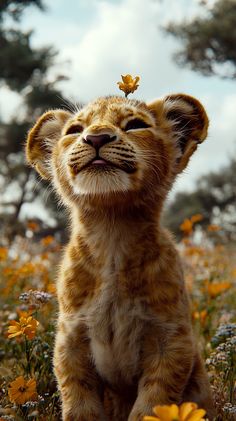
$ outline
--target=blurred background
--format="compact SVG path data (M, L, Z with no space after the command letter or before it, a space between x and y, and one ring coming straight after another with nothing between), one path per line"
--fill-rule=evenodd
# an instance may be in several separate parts
M179 236L181 221L195 214L201 214L200 226L221 226L224 231L224 238L235 240L236 232L236 145L236 92L235 88L236 68L236 0L230 0L117 0L17 0L0 0L0 197L1 237L4 244L19 235L42 237L53 234L60 240L65 239L66 215L58 206L54 195L47 183L40 181L35 172L25 165L24 146L27 131L41 113L50 108L61 107L67 108L76 103L85 103L100 95L119 94L116 82L120 79L121 74L139 75L141 79L139 88L133 97L147 101L170 93L183 92L197 97L205 106L210 118L209 136L193 158L185 173L179 177L169 198L164 218L166 224Z

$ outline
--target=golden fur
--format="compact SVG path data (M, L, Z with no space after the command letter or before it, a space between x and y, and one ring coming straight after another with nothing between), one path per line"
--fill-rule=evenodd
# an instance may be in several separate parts
M54 356L54 367L62 399L63 421L141 421L143 416L151 414L153 405L194 401L207 410L209 419L213 417L213 409L208 379L192 333L188 300L180 261L170 234L160 226L160 216L164 200L175 178L186 166L190 157L207 135L208 119L203 106L195 99L185 94L169 95L150 104L119 97L100 98L74 113L61 110L53 110L44 114L29 133L26 150L28 162L35 167L42 177L50 179L62 199L71 211L71 239L65 249L57 284L59 307L58 325ZM89 140L101 136L108 140L99 148Z

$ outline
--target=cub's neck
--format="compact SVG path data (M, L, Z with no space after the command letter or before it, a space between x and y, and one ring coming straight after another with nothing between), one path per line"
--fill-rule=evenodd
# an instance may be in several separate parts
M111 208L95 209L95 208L84 210L75 207L72 212L72 222L71 241L75 246L81 244L81 238L84 245L86 244L91 254L96 259L100 260L101 258L107 260L106 257L111 259L115 256L129 256L135 255L140 258L143 253L149 254L152 250L158 246L158 239L162 231L159 224L160 218L160 210L154 209L152 211L144 206L136 208L133 207L128 210Z

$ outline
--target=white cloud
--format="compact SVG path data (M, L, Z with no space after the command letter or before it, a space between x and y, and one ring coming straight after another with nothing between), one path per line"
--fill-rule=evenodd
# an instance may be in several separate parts
M71 79L67 87L72 92L76 92L80 99L87 100L101 95L118 93L116 81L120 78L120 74L128 73L141 75L141 84L136 97L149 99L169 92L170 89L174 90L181 86L181 82L188 72L184 71L176 71L176 67L171 60L171 55L175 43L158 29L158 22L165 20L166 9L160 2L150 0L146 3L141 0L124 0L120 3L110 3L103 1L96 3L96 23L89 24L82 36L79 43L72 43L61 51L64 58L73 57L71 72Z

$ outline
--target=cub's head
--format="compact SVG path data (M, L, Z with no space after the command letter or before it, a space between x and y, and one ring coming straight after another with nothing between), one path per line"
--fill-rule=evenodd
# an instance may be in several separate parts
M39 173L43 178L50 179L66 203L78 203L82 200L104 202L115 200L125 201L136 196L144 199L150 197L157 199L165 196L177 174L181 172L186 166L190 157L207 135L208 119L203 107L195 98L182 94L175 94L155 101L149 104L120 97L110 97L100 98L75 113L62 110L55 110L49 111L42 115L28 135L26 151L28 161Z

